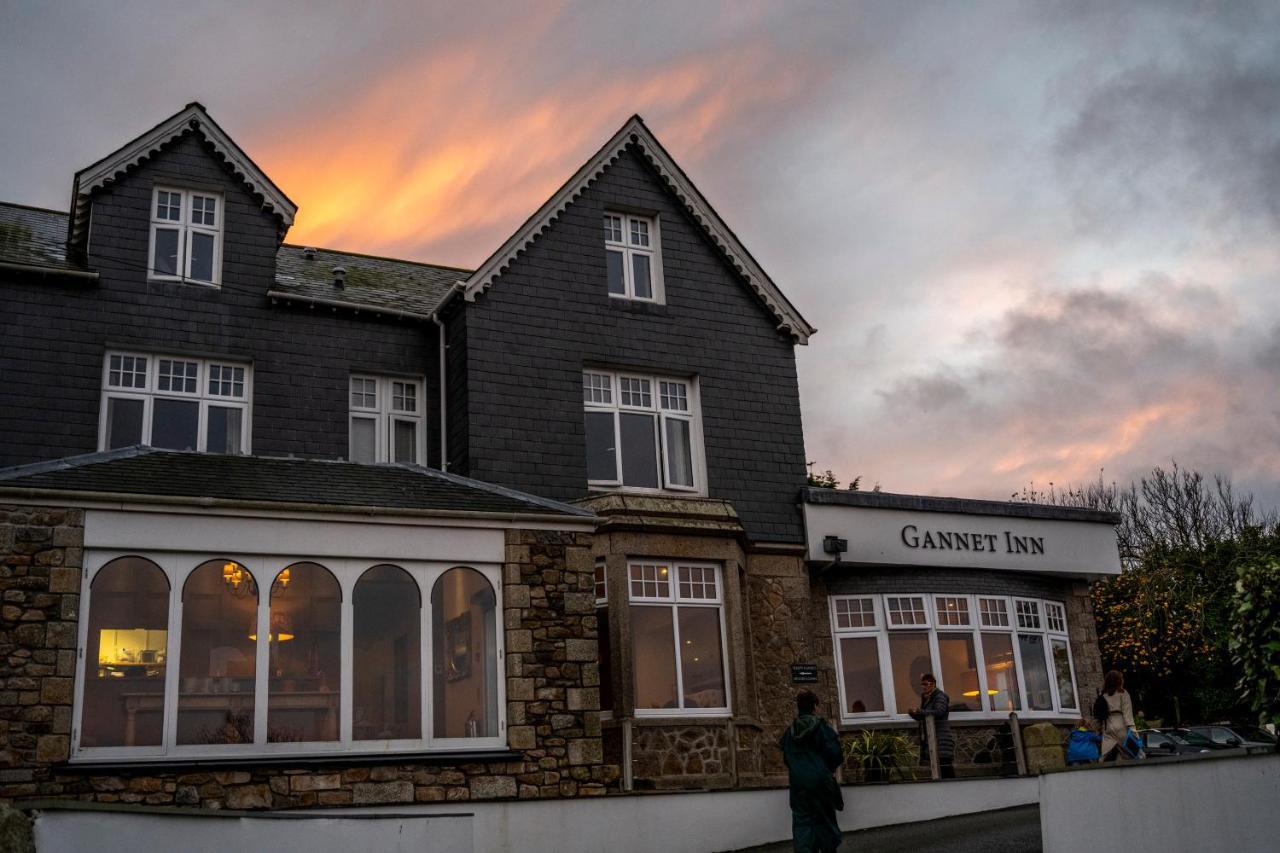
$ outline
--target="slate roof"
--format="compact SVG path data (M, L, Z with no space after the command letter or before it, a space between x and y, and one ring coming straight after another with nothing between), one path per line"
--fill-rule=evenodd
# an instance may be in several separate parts
M594 517L591 511L501 487L419 466L386 464L370 465L341 461L252 456L222 455L135 447L4 469L0 469L0 495L20 490L108 493L113 495L207 499L241 502L320 505L374 509L481 513L506 516L530 515L557 515L580 521Z
M284 243L277 252L276 282L269 293L273 298L388 311L426 318L436 309L455 284L469 275L469 270L317 248L313 260L306 259L303 247ZM67 213L0 202L0 262L46 267L53 270L85 271L84 267L66 260ZM332 270L337 265L346 269L345 287L334 286Z
M424 316L430 315L455 285L470 274L468 270L316 248L313 259L306 259L303 247L284 243L277 253L276 283L270 294L274 297L284 296L324 304L336 302L352 306L365 306ZM346 269L344 288L335 287L333 269L336 265Z
M0 202L0 261L10 263L50 268L54 270L84 271L84 267L67 260L66 245L67 214L44 209Z

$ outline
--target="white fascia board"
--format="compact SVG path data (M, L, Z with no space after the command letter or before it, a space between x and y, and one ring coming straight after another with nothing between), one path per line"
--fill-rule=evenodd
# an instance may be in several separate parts
M489 287L506 266L558 218L561 213L631 144L635 144L683 205L776 318L779 330L789 333L799 344L806 344L809 337L817 331L796 310L665 150L639 117L635 115L622 128L472 274L460 281L466 301L472 301Z

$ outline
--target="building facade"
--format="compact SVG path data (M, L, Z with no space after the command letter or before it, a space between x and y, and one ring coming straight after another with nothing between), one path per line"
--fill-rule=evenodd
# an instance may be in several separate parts
M791 717L796 685L814 682L844 729L904 725L905 685L925 665L973 705L971 723L988 727L1013 710L1056 723L1076 717L1099 669L1086 587L1090 577L1117 569L1109 515L997 506L916 505L897 533L906 554L861 553L869 538L846 531L904 510L888 496L808 490L794 353L814 332L637 116L628 122L475 271L284 243L297 208L196 103L76 174L68 213L0 204L0 582L0 797L257 810L503 799L564 799L638 790L735 789L785 783L775 739ZM967 515L1003 519L1000 557ZM842 563L823 550L827 535L853 543Z

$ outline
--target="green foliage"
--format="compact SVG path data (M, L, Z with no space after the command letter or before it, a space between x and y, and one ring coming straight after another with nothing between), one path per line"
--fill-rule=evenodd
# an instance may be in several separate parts
M839 488L840 478L829 468L824 471L818 472L814 471L815 462L810 461L806 464L808 468L807 479L808 485L813 487L835 489ZM860 491L861 475L857 475L849 484L847 488L850 491ZM880 491L878 483L874 490Z
M859 770L863 781L888 781L894 774L901 780L905 777L905 770L911 766L915 758L914 744L904 735L887 731L864 730L843 739L842 746L846 761Z
M1272 555L1240 561L1231 602L1231 623L1229 647L1232 661L1240 674L1238 689L1260 723L1280 723L1280 560Z

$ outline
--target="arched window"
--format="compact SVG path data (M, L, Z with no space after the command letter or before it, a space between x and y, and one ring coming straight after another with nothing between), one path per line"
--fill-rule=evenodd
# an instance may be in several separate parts
M353 740L417 739L421 737L421 597L417 584L405 570L393 565L379 565L365 571L353 590Z
M232 560L216 559L201 564L189 576L183 588L177 731L177 744L207 744L252 743L254 739L254 710L258 587L248 568Z
M270 655L267 742L300 742L337 741L340 735L339 717L341 682L341 587L330 571L317 563L302 562L292 564L280 572L273 581L270 596Z
M433 737L438 738L498 737L498 683L496 597L493 587L481 573L471 568L459 567L448 570L438 579L432 591L433 633Z
M170 587L163 570L152 561L133 556L114 559L99 570L92 581L85 660L85 672L80 743L83 747L156 746L162 744Z

